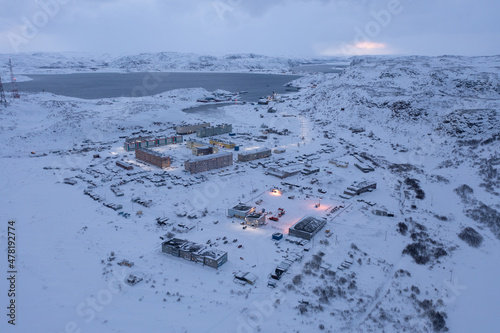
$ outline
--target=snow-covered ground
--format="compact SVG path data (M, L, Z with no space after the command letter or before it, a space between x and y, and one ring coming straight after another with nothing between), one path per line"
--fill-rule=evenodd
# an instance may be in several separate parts
M244 104L226 105L216 111L183 112L209 93L202 89L181 89L149 97L102 100L81 100L44 93L25 94L0 109L0 150L1 242L5 255L1 268L7 272L7 222L15 219L17 260L17 332L437 332L496 332L500 326L500 290L497 279L500 259L499 142L500 57L463 58L459 57L359 57L340 74L310 74L293 83L303 89L267 106ZM176 124L203 122L233 124L234 137L223 136L239 145L241 151L264 147L287 149L284 153L252 162L235 162L233 166L196 175L183 172L184 161L193 156L183 143L157 149L173 157L172 168L164 170L136 161L133 153L123 149L124 136L174 136ZM167 233L228 252L229 261L217 270L161 253L161 237ZM288 228L306 214L327 218L327 225L305 246L270 239L274 232L288 233ZM281 207L287 213L277 221L267 220L267 226L242 228L238 219L227 217L227 209L241 202L248 203L275 216ZM281 261L295 253L301 254L273 289L267 286L270 274ZM321 169L310 176L299 174L283 180L265 173L269 167ZM377 189L348 199L340 197L350 184L365 180L377 182ZM232 280L237 271L251 272L259 277L255 285L242 286ZM15 61L30 74L50 62L36 62L32 56ZM64 55L56 72L74 71L79 57ZM83 194L89 189L105 202L124 206L117 212ZM7 307L8 280L2 279L0 286L2 308ZM373 172L364 173L354 166L362 161L375 167ZM144 279L133 287L124 282L129 273ZM114 165L119 159L131 163L135 168L129 172ZM483 240L475 248L458 236L468 226L468 242ZM136 196L154 203L148 208L130 200ZM156 226L156 217L169 217L170 226ZM132 268L117 265L123 258L135 262ZM376 209L394 213L394 217L374 215ZM331 160L349 162L348 168L336 167ZM117 185L125 195L115 196L110 185ZM12 329L4 315L0 327ZM108 68L120 68L121 61L115 60ZM282 196L271 193L273 187L283 190ZM187 232L179 224L196 226ZM77 181L75 185L64 184L66 178ZM189 63L191 56L184 56L182 63ZM221 65L214 70L235 69ZM278 113L267 113L271 105Z

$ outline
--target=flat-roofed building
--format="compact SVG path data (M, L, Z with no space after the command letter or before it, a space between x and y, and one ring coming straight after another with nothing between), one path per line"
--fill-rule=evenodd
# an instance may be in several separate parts
M172 238L162 243L162 252L167 253L176 257L180 257L180 249L187 241L182 239L174 238Z
M258 278L257 275L254 274L250 272L240 272L242 271L238 272L234 275L235 280L236 279L245 282L252 285L255 284Z
M173 256L182 258L189 261L193 261L204 265L218 269L221 266L228 260L227 252L211 248L204 245L181 239L173 238L162 242L162 252L169 254Z
M364 181L359 183L355 183L347 187L347 191L343 192L349 195L359 195L366 192L371 192L371 191L376 189L377 185L377 183L372 181Z
M149 164L156 166L160 168L169 168L171 163L170 156L165 156L161 154L150 149L140 148L139 148L135 150L135 155L136 159Z
M133 170L133 166L130 164L126 162L120 161L118 161L117 160L116 165L124 169L129 170Z
M179 135L178 136L166 137L159 138L145 137L138 137L126 139L124 144L124 148L126 151L130 151L141 148L148 148L161 146L174 144L183 142L183 137Z
M261 148L259 149L243 152L238 154L238 161L243 162L251 161L253 160L270 157L272 153L271 149L265 148Z
M239 203L239 204L229 209L228 210L228 216L230 217L234 217L242 219L245 219L247 215L252 213L255 211L255 207L250 206L242 203Z
M228 149L234 149L236 146L236 144L232 142L227 141L220 139L210 139L209 142L212 145L219 146L217 147L222 147Z
M338 160L330 160L329 163L333 164L338 167L343 168L347 168L349 166L349 162L342 161Z
M192 148L192 151L193 155L198 156L203 156L207 155L214 154L214 147L208 146L200 146L202 147L198 147Z
M197 124L178 126L176 128L176 133L180 135L183 134L190 134L198 132L196 131L198 130L210 126L210 123L199 123L201 124Z
M198 261L199 255L197 255L197 252L205 248L205 246L203 245L188 241L180 247L179 251L180 257L181 257L189 261Z
M185 170L190 172L192 174L203 172L215 169L223 168L229 166L233 164L233 154L230 152L220 152L220 153L196 157L185 161Z
M208 127L200 128L202 129L197 130L196 136L200 138L201 138L218 135L231 133L232 131L232 124L220 124L220 125Z
M358 161L354 163L354 166L361 170L362 172L367 173L371 172L375 170L373 166L369 165L369 164Z
M265 215L261 213L257 213L253 212L246 215L245 219L245 223L252 226L257 227L265 224L266 219Z
M312 239L326 224L326 219L312 216L305 216L291 227L289 229L289 235L292 236L297 237L308 240Z
M204 258L204 265L217 269L224 264L228 260L228 256L227 252L212 248L206 248L201 251L199 255Z
M297 168L294 167L290 168L271 168L273 167L267 169L265 173L282 179L290 177L296 175L301 172L301 170Z

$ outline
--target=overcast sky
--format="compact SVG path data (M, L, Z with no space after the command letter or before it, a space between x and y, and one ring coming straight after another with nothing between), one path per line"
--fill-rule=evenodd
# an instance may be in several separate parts
M269 55L308 56L364 54L483 55L500 54L500 0L214 0L0 0L0 53L47 51L71 51L118 55L146 52L174 51L206 54L253 53Z

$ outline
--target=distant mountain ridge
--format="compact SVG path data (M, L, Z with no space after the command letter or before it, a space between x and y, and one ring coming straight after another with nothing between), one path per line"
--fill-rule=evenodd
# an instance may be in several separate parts
M108 55L97 55L76 53L72 52L52 53L36 52L38 53L0 54L0 72L3 76L8 74L8 58L12 58L15 72L19 74L32 74L90 72L146 72L153 71L157 72L172 71L250 72L275 73L285 73L290 72L291 68L305 64L317 64L329 61L345 61L345 58L316 58L294 57L274 57L252 54L236 54L220 56L200 55L189 53L166 52L152 53L145 53L115 57Z

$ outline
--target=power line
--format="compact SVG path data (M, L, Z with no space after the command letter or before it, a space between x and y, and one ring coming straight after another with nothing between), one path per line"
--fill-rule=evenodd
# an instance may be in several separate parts
M11 79L11 88L12 98L20 98L19 92L18 90L15 75L14 77L11 60L9 57L9 64Z

